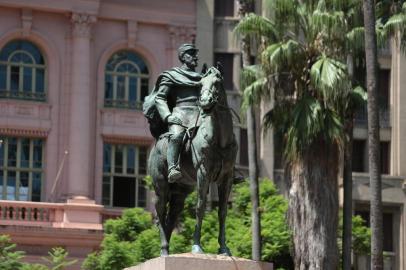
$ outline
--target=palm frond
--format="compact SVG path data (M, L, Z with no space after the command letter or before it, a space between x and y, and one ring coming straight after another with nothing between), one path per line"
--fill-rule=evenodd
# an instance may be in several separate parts
M273 22L265 17L250 13L241 19L235 27L233 31L237 35L253 35L259 37L264 37L271 40L275 40L277 36L277 32Z
M259 103L261 99L269 97L269 95L266 91L267 79L264 74L259 65L252 65L243 68L240 73L240 89L242 89L243 94L242 109L244 110L250 105Z
M286 135L286 140L285 157L289 160L294 160L297 156L297 154L307 149L318 140L323 140L328 143L336 143L341 146L343 135L342 120L335 111L325 107L320 102L320 101L310 96L306 96L298 101L292 111L290 122Z
M377 44L378 48L385 48L387 45L388 47L389 36L390 38L390 32L386 30L384 25L379 21L377 21L376 24L376 32Z
M364 35L365 31L364 27L356 27L352 29L346 34L346 45L347 49L351 52L360 52L364 50L365 43L365 39Z
M346 22L344 13L341 11L330 12L317 9L313 13L310 20L311 24L311 27L315 33L324 33L328 35L333 35L337 36L346 31Z
M266 8L272 11L275 17L291 17L295 15L296 13L296 9L299 4L300 3L296 0L265 0L264 3Z
M282 100L277 103L275 103L274 107L267 112L263 117L263 122L264 132L268 131L271 127L274 127L276 132L277 131L284 135L287 131L288 124L290 120L290 116L293 104L290 101Z
M385 32L386 32L393 35L394 34L398 31L403 32L405 32L406 28L406 13L398 13L400 14L396 14L390 17L386 23L384 24L384 28Z
M361 107L364 106L367 101L367 93L362 86L358 86L353 89L350 92L349 100L351 104L349 105L353 108L352 109L356 110Z
M313 142L317 135L319 135L322 128L322 107L318 100L312 97L308 96L301 99L296 103L291 115L289 126L287 130L286 137L286 142L285 155L288 160L293 160L296 156L299 153Z
M310 72L311 82L313 86L324 98L328 102L336 102L337 100L341 100L343 96L346 96L350 88L350 82L347 70L347 66L343 63L323 55L312 65Z
M270 70L274 72L278 72L292 68L295 65L301 62L304 58L304 50L301 44L294 40L291 39L285 42L274 43L269 46L262 52L261 56L263 65L265 65Z
M251 65L243 68L240 72L240 89L244 89L250 85L254 82L259 78L264 76L260 65Z
M241 106L243 111L245 111L249 105L259 104L258 103L265 98L269 97L269 93L266 92L267 79L265 78L259 78L259 79L253 82L244 89L242 105Z
M284 33L297 30L296 28L298 18L297 9L300 5L298 0L265 0L265 6L270 12L269 16L272 18L275 23L275 26L278 31L279 35L283 36Z

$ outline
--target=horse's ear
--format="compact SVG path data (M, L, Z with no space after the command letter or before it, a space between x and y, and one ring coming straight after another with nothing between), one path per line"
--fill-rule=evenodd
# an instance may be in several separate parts
M202 75L206 74L206 73L208 69L207 65L205 62L202 66L201 74L204 74Z
M216 64L216 67L220 72L222 76L224 72L223 67L221 63L221 62L218 61Z

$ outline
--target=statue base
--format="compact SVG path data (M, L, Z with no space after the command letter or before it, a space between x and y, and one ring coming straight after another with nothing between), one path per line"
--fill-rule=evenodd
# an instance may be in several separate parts
M124 270L200 270L233 270L237 269L240 270L273 270L272 263L262 262L233 257L209 254L197 254L185 253L183 254L176 254L164 257L155 258L133 267L125 268Z

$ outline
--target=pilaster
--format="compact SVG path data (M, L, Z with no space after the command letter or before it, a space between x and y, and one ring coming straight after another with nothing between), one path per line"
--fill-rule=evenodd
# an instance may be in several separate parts
M180 45L184 43L195 43L196 34L196 30L195 26L181 25L170 25L168 26L169 38L169 43L167 47L167 52L168 58L167 56L168 61L171 61L171 63L167 63L168 66L172 66L177 64L178 62L177 50Z
M71 55L72 63L70 101L69 146L69 176L68 193L70 198L79 198L88 199L90 195L89 192L91 173L90 168L92 168L91 161L91 124L92 92L90 79L91 57L90 49L92 24L96 22L96 16L84 13L73 13L71 17L72 35L72 53Z

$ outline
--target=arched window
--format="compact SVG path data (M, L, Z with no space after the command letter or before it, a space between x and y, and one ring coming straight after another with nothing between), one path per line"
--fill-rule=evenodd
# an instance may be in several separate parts
M39 49L31 42L24 40L15 40L10 42L0 50L0 98L6 98L46 101L46 84L45 80L46 74L46 67L44 58Z
M105 101L104 103L106 107L124 108L131 109L141 109L144 98L148 94L149 76L149 71L146 64L136 53L129 51L121 51L114 54L109 60L106 66L105 75Z

